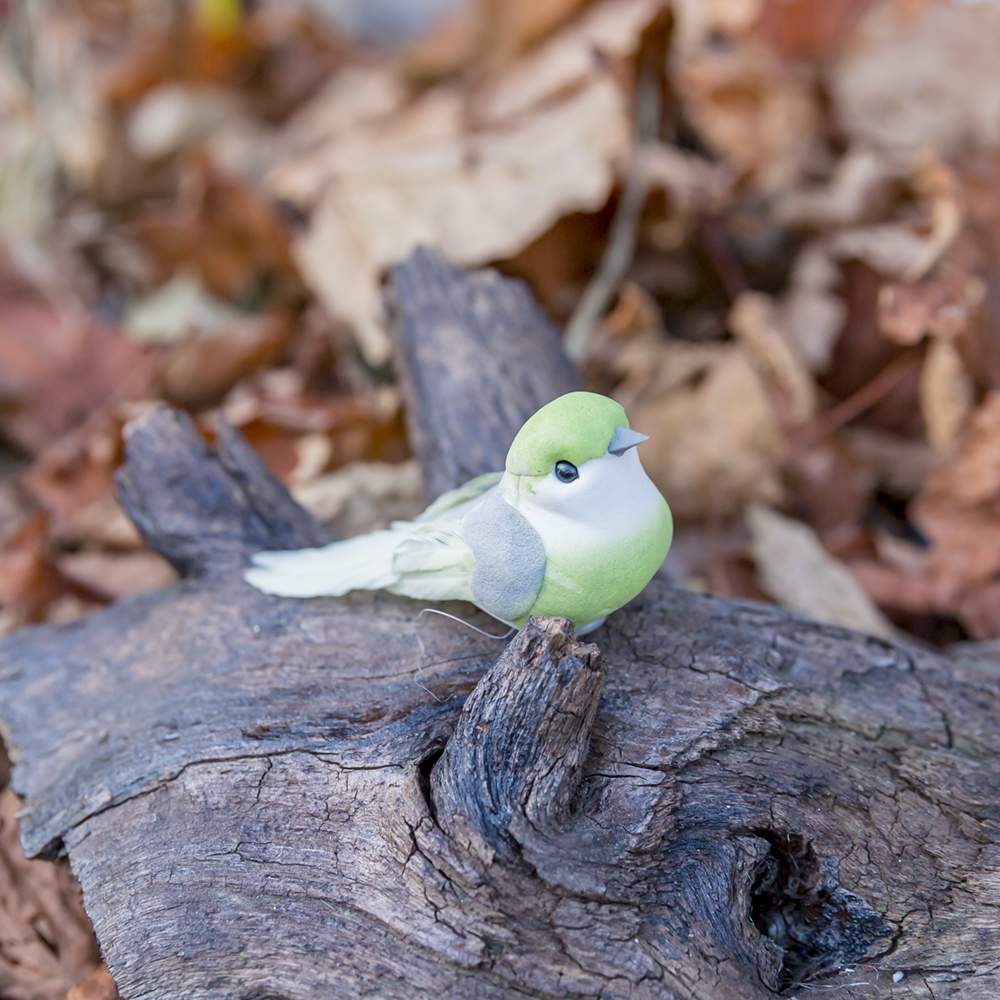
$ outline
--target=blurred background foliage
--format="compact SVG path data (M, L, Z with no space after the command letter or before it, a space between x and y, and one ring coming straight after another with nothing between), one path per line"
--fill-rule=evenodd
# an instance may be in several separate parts
M236 424L302 503L349 535L416 513L424 502L419 470L409 456L380 287L387 268L424 243L464 267L492 266L525 280L560 328L590 387L621 400L634 426L652 436L641 457L679 517L678 539L663 571L681 586L784 604L820 619L936 644L1000 633L1000 162L1000 63L995 58L1000 2L946 0L345 0L7 0L0 15L0 629L73 618L121 596L170 582L173 570L143 546L115 501L113 481L128 420L163 401L190 411L209 441L222 416Z

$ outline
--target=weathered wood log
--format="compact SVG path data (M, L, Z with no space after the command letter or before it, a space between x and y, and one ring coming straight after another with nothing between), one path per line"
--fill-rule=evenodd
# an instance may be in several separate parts
M949 657L808 622L773 608L688 594L657 581L583 645L560 619L532 619L507 647L439 619L417 620L421 604L379 593L297 602L264 596L241 582L239 564L256 547L299 543L320 529L287 507L280 487L252 462L212 457L184 418L158 410L133 429L124 481L148 543L174 560L188 578L170 590L136 597L70 625L23 630L0 643L0 712L15 759L14 786L25 799L21 835L28 853L68 853L111 970L128 998L442 998L587 997L671 1000L762 1000L776 995L984 1000L1000 995L1000 661L997 646L970 646ZM479 423L456 427L449 445L462 454ZM487 616L454 606L481 626ZM503 420L484 406L478 421Z
M483 472L499 470L515 433L529 416L555 397L581 388L580 378L563 352L557 333L521 280L505 279L489 268L470 274L449 265L431 251L421 248L392 270L389 304L395 319L395 335L402 372L410 441L424 469L429 500Z

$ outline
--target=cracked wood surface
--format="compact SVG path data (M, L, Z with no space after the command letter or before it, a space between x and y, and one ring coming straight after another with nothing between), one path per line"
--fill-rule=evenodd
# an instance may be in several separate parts
M356 997L509 1000L516 997L600 997L604 1000L762 1000L776 996L889 997L983 1000L1000 995L1000 679L996 646L967 647L947 657L803 621L773 608L685 593L658 581L582 644L559 619L532 619L507 647L440 619L416 619L422 604L377 593L299 601L264 596L241 582L241 559L260 545L300 544L319 530L229 435L213 458L185 419L165 410L147 416L132 432L124 485L147 540L189 576L174 588L133 598L73 624L23 630L0 643L0 714L17 763L13 783L25 800L21 835L29 853L68 853L110 967L125 997L336 1000ZM468 453L460 436L438 460L446 470ZM449 608L488 628L487 617L457 604Z

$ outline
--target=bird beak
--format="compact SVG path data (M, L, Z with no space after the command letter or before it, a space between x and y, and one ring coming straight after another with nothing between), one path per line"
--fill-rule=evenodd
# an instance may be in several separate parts
M628 450L649 439L648 435L643 434L622 425L617 425L612 439L608 447L608 452L617 456L621 456Z

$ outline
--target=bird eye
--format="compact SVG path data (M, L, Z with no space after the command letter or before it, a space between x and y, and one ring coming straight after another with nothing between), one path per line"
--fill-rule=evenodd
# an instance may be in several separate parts
M557 478L564 483L569 483L579 478L579 473L577 467L568 461L562 460L555 463L554 471Z

